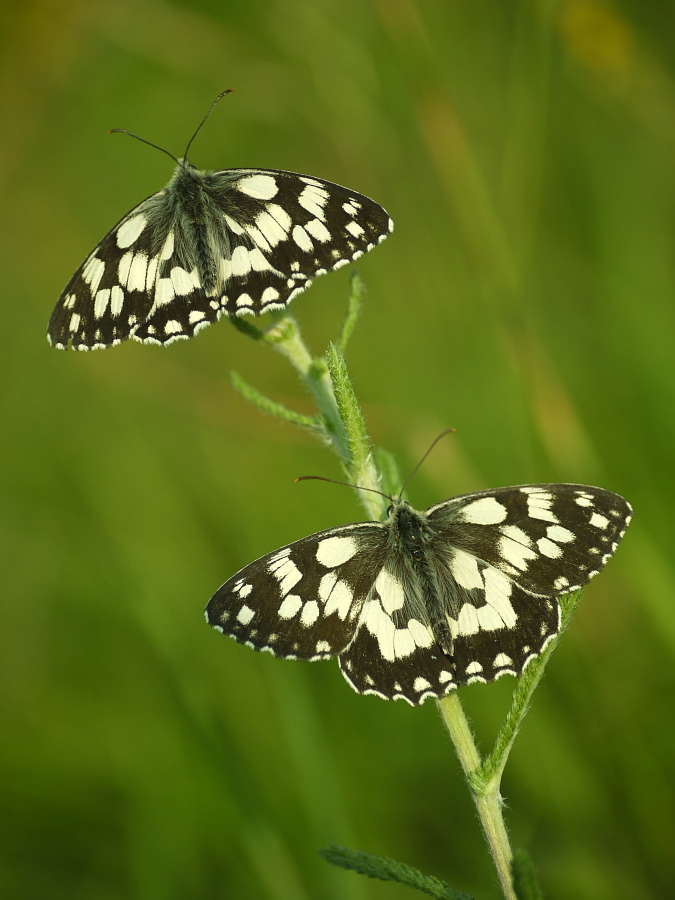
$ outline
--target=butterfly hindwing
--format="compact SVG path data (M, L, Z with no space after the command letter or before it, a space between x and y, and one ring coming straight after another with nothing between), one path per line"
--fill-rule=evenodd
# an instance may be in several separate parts
M75 273L60 296L49 323L48 336L53 347L87 350L111 346L129 338L148 343L165 344L188 338L223 315L258 314L284 307L317 276L353 261L381 242L394 227L385 210L367 197L327 181L290 172L265 169L238 169L202 172L181 159L169 184L134 208L102 240Z

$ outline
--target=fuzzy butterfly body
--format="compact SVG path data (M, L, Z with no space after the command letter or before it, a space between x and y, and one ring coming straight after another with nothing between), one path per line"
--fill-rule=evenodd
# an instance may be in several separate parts
M531 659L541 654L560 628L559 596L584 586L611 558L631 519L631 506L620 496L599 488L572 484L548 484L511 487L462 495L418 512L403 500L393 501L386 523L366 522L324 530L263 556L234 575L213 595L206 609L206 620L216 629L257 650L292 659L313 660L337 657L344 677L357 692L387 699L404 699L414 706L474 681L490 682L507 673L519 675Z
M61 294L49 322L48 338L53 347L86 350L110 347L130 338L145 343L165 344L190 337L222 316L255 315L284 307L311 284L313 278L353 261L386 238L394 226L385 210L368 197L327 181L291 172L266 169L234 169L202 172L181 158L168 185L136 206L104 237L71 278Z

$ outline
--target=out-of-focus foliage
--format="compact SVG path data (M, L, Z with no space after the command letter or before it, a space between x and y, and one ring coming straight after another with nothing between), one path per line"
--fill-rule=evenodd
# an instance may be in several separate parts
M550 900L669 897L673 887L675 627L672 524L675 423L675 13L665 4L567 0L551 3L358 0L215 2L25 2L4 11L0 65L0 232L1 588L0 895L20 900L396 899L405 889L332 869L315 852L333 842L400 859L486 900L497 897L494 874L464 785L432 702L418 710L352 694L333 663L284 663L225 640L203 624L202 609L215 587L255 556L312 531L362 517L350 491L329 484L292 482L301 473L340 477L338 462L308 437L250 409L229 387L230 368L270 395L307 413L313 408L283 360L222 322L190 341L162 349L131 344L87 355L51 350L43 335L60 288L93 245L129 208L168 180L172 166L163 154L106 130L125 127L179 154L217 92L233 86L191 148L192 161L201 167L266 166L317 174L374 196L395 218L396 233L357 266L369 293L347 357L373 436L409 471L440 429L456 426L411 483L409 497L419 507L471 489L530 481L581 481L622 492L635 506L636 518L616 558L586 592L580 612L550 664L506 772L507 819L515 842L528 845ZM324 277L292 304L305 335L318 354L337 333L348 289L348 271ZM513 680L462 691L486 748L501 721Z

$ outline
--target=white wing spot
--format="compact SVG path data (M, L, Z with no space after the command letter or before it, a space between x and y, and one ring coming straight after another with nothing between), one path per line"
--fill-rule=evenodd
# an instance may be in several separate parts
M391 617L385 613L379 601L371 600L364 604L360 622L377 640L381 656L386 660L392 662L395 658L394 641L396 629Z
M157 280L156 285L154 300L156 306L159 307L169 304L174 300L175 293L171 279L167 278L161 278Z
M550 525L546 531L547 537L559 543L568 543L573 542L576 538L575 534L571 531L559 525Z
M493 665L497 667L513 666L513 660L505 653L501 652L495 657Z
M401 658L409 656L415 651L415 642L410 632L406 629L396 629L394 633L394 654L396 658Z
M320 608L316 601L310 600L304 604L300 619L301 624L305 627L309 627L315 623L319 617L320 613Z
M344 581L338 580L336 573L332 571L326 573L320 581L318 591L319 599L324 602L324 615L328 616L335 613L344 621L346 619L352 604L353 596L352 592L348 585Z
M307 232L314 238L319 241L324 243L331 240L331 234L327 227L317 218L315 218L309 222L304 226Z
M353 237L358 238L362 236L365 232L363 228L355 221L352 220L345 226L345 230L350 233Z
M195 269L191 274L180 266L176 266L171 269L170 278L175 295L186 295L192 292L199 283L198 277Z
M306 211L318 218L324 219L324 207L329 197L329 193L323 188L309 184L299 195L298 202Z
M240 623L244 625L248 625L253 618L255 614L254 610L245 605L243 605L237 615L237 619Z
M142 253L136 253L133 258L126 283L129 291L145 291L146 287L147 272L148 266L148 257Z
M146 282L146 290L149 292L155 283L159 261L158 257L155 256L150 258L147 271Z
M554 499L551 493L540 491L530 492L524 491L527 495L528 515L532 518L544 521L548 521L559 525L559 521L550 509Z
M465 551L453 548L453 555L450 561L449 566L452 575L460 586L468 590L475 589L483 590L484 584L478 566L478 562L475 556Z
M292 219L286 210L277 204L269 204L256 220L255 225L272 248L282 241L287 239L289 233L292 225Z
M250 253L248 249L241 245L234 249L230 262L231 272L232 276L243 276L249 273L251 269Z
M104 289L97 291L94 304L94 314L95 318L100 318L105 314L110 298L110 289Z
M278 615L284 619L290 619L294 617L303 605L301 598L297 595L289 594L283 601L278 610Z
M508 512L505 506L493 497L483 497L469 503L461 510L460 515L463 521L482 525L497 524L503 521L507 516Z
M404 606L405 602L405 593L402 584L390 573L386 570L382 568L375 581L374 586L378 593L383 607L386 612L390 614Z
M279 291L275 288L269 285L263 292L260 299L262 305L268 305L279 299L280 297Z
M142 214L137 214L129 219L120 226L116 234L116 243L120 249L125 249L131 246L138 238L144 229L147 223L146 217Z
M606 529L609 523L609 519L603 515L602 515L597 512L593 512L590 519L589 524L590 525L599 529L604 530Z
M355 540L351 537L339 536L334 536L325 538L318 542L316 553L316 558L319 563L327 568L333 568L341 565L351 559L356 553L358 548Z
M110 292L110 310L113 317L118 317L123 308L124 302L124 293L118 285L114 285Z
M593 505L592 499L586 494L580 494L575 497L575 503L582 507L589 507Z
M525 533L515 526L507 526L503 529L503 533L509 531L499 539L499 551L502 557L512 565L522 572L527 570L529 561L536 558L537 554L530 546L531 542ZM520 532L526 540L525 546L517 537L513 536L515 532Z
M298 247L305 252L310 252L313 248L312 240L306 230L301 225L296 225L292 231L292 237Z
M83 279L89 284L92 294L97 292L101 279L105 271L105 264L102 260L95 256L91 256L83 268L82 273ZM71 295L74 300L75 295Z
M559 545L547 538L540 538L537 542L537 546L541 554L552 559L557 559L563 556L563 550Z
M415 680L413 684L413 690L418 693L431 688L431 683L423 677L419 676Z
M245 233L245 230L243 226L231 217L224 213L225 220L228 227L233 233L237 235L241 235Z
M512 591L512 582L504 575L493 567L488 567L483 574L485 585L485 595L486 603L493 608L507 628L515 627L517 616L509 599Z
M480 630L480 625L477 614L476 608L470 603L465 603L460 610L457 622L458 633L463 636L475 634Z
M241 192L257 199L268 200L272 199L278 192L278 188L276 180L272 175L257 173L239 179L232 183L234 187Z
M290 558L285 557L269 563L268 568L269 572L276 578L279 584L279 588L282 595L286 595L302 578L302 573Z
M174 248L175 240L173 231L169 231L159 254L159 260L165 261L171 258L174 252Z
M465 671L467 675L473 675L481 673L483 670L483 666L477 661L473 661L466 666Z
M436 641L430 628L424 625L416 619L411 619L408 623L408 629L417 647L428 648Z

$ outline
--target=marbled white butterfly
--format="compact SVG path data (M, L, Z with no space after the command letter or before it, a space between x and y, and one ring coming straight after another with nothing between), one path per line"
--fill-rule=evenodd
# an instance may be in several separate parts
M165 344L192 336L224 315L259 314L284 307L311 284L313 278L357 259L387 237L394 225L385 210L370 198L328 181L291 172L265 169L198 170L188 161L187 153L200 125L181 159L174 159L176 166L170 182L130 211L100 242L71 278L60 296L49 322L48 338L53 347L86 350L110 347L130 338L146 343Z
M357 692L417 704L474 681L491 682L505 673L519 675L531 659L541 654L560 626L559 596L584 586L611 558L630 521L632 510L625 498L600 488L574 484L543 484L508 487L462 495L419 512L401 499L393 499L386 523L364 522L321 531L264 556L239 571L216 592L207 606L206 619L214 628L255 649L290 659L317 660L337 656L343 676Z

